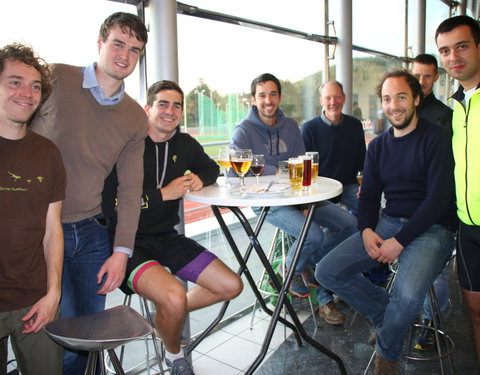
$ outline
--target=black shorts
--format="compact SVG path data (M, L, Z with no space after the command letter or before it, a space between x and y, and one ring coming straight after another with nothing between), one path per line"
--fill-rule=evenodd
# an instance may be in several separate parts
M466 290L480 292L480 226L471 226L464 223L460 222L457 241L457 258L458 274L460 287Z
M151 235L138 235L135 242L135 248L132 257L128 260L126 272L126 276L121 286L122 291L128 294L136 291L136 282L142 273L151 266L159 264L170 270L170 272L185 280L195 282L200 273L217 257L195 241L184 236L174 230L166 233Z

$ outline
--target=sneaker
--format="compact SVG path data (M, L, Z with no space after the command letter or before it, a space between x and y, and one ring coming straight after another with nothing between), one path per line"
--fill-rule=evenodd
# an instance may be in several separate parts
M166 358L165 362L170 371L170 375L195 375L190 364L186 358L182 356L182 358L175 359L173 362Z
M304 275L305 283L309 288L316 288L320 286L320 285L316 279L315 280L314 272L311 268L307 266L306 268L306 272L302 275Z
M319 306L318 312L319 316L325 320L328 324L335 325L339 325L344 324L346 320L345 316L342 312L338 310L333 301L331 301L326 304L320 307Z
M302 276L302 274L293 274L292 280L289 289L290 293L298 297L303 298L308 297L310 293L309 294L309 289L306 285Z
M426 327L422 327L420 335L415 339L415 344L414 348L418 350L430 351L435 349L435 339L433 330L427 327L434 327L433 321L428 319L424 319L423 324L422 325Z
M399 365L398 360L396 361L389 361L385 359L383 359L376 351L375 353L374 364L375 366L374 371L374 375L399 375Z

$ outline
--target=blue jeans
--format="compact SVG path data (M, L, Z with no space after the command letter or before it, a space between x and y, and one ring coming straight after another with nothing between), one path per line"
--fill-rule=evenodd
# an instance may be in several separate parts
M337 294L359 312L371 321L376 330L377 336L377 350L381 357L390 361L395 361L401 356L403 348L403 337L418 316L423 304L428 289L445 265L451 255L454 244L454 233L439 225L433 225L432 227L405 247L398 257L399 267L393 288L390 294L383 288L376 285L361 274L376 266L378 262L370 257L365 250L360 232L353 235L323 258L317 266L315 276L320 283ZM392 238L407 220L385 216L381 217L375 231L383 239Z
M438 276L433 283L439 304L441 312L444 312L446 308L448 303L449 293L449 287L448 270L446 266L444 269ZM433 320L433 314L430 307L429 299L427 293L424 303L423 310L424 308L424 313L422 316L423 319Z
M304 242L303 248L294 272L298 274L304 273L307 265L314 269L316 264L333 248L356 231L357 221L356 217L350 214L345 210L338 206L328 201L324 201L317 204L313 220ZM297 239L299 235L305 219L305 217L300 209L296 206L283 206L279 207L271 207L265 220ZM322 306L332 300L332 293L320 285L316 293L319 306ZM290 266L297 241L295 241L287 256L286 263L287 268ZM260 209L254 207L254 211L258 214ZM326 228L325 232L322 227Z
M357 216L358 212L358 201L357 194L359 187L358 183L354 183L352 184L344 185L343 188L343 192L340 198L339 202L343 204L356 214Z
M97 291L102 287L97 282L97 274L104 263L111 253L106 228L99 224L96 218L90 218L78 222L62 224L64 233L65 247L64 264L62 282L62 298L60 304L61 318L83 315L105 310L106 295L98 295ZM64 374L68 375L75 374L84 374L87 358L87 354L64 350Z

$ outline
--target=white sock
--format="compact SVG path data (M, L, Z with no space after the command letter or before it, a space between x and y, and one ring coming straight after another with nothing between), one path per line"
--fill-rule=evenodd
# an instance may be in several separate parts
M184 356L184 352L182 348L181 348L179 352L177 354L173 354L165 350L165 358L166 358L172 362L177 359L185 357Z

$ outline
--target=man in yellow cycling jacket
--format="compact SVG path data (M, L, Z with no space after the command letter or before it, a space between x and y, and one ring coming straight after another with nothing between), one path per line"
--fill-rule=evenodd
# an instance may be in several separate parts
M480 182L480 153L477 148L480 137L480 29L478 22L467 16L456 16L442 22L437 29L435 37L441 61L449 75L459 81L461 85L458 90L452 97L456 102L454 110L452 123L453 129L453 147L455 162L455 173L457 212L460 221L457 246L457 260L460 285L473 322L477 353L480 360Z

